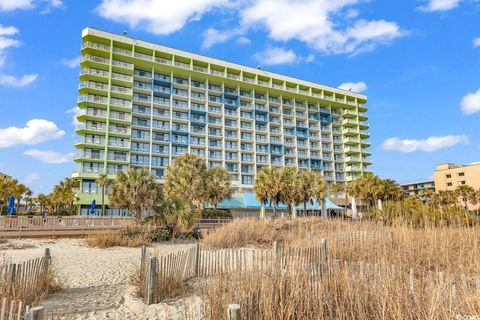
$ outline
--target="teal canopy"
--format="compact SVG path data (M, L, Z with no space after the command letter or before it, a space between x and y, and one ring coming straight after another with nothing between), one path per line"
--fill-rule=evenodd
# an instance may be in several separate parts
M225 199L220 202L217 207L219 209L261 209L261 204L255 197L255 193L243 193L243 194L231 197L230 199ZM316 201L313 203L307 203L307 210L316 210L320 211L322 206ZM341 210L342 208L334 204L330 199L326 198L326 208L328 209ZM277 209L282 210L286 210L287 206L281 202L277 208ZM296 207L298 211L303 209L303 205L302 205ZM271 205L270 207L267 203L264 208L271 209Z

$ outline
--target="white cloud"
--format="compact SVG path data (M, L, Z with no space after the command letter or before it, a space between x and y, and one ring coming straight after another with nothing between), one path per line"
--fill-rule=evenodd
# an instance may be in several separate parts
M32 74L26 75L19 77L8 75L0 74L0 84L1 86L12 87L16 88L23 87L28 85L37 79L38 75L36 74Z
M12 47L20 46L20 41L10 38L10 37L19 33L18 29L12 26L5 27L0 24L0 70L3 66L6 58L6 50ZM36 74L29 74L21 76L17 76L4 74L0 71L0 86L13 87L23 87L28 85L37 79L38 75Z
M5 148L17 145L32 145L41 143L47 141L58 139L64 136L65 132L59 129L55 123L42 119L32 119L26 123L26 127L20 128L16 127L0 128L0 148Z
M427 4L425 6L421 6L417 8L418 10L426 12L441 11L447 11L456 8L459 4L461 0L429 0Z
M46 13L50 12L52 8L60 8L64 6L62 0L0 0L0 11L8 11L23 10L27 10L35 8L39 5L45 8L40 13Z
M81 57L80 56L69 59L62 59L61 62L64 65L69 68L75 68L79 65Z
M478 38L474 38L473 42L473 46L474 48L479 47L480 47L480 37L476 37Z
M305 63L310 63L314 61L315 61L315 56L314 54L310 54L305 58L304 62L305 60Z
M242 45L246 45L251 44L251 40L248 38L244 36L240 36L236 41L236 43Z
M326 54L353 54L373 49L379 45L389 44L394 40L407 34L394 22L382 20L358 20L359 11L351 7L357 4L369 1L361 0L188 0L180 1L166 0L162 1L148 0L102 0L101 4L96 8L97 13L103 17L115 21L127 24L132 28L139 28L155 34L163 35L170 34L179 30L189 22L198 20L207 12L215 10L220 14L232 17L239 17L239 24L223 31L212 28L207 29L203 35L202 49L209 48L215 44L225 42L237 36L244 36L251 30L266 30L271 40L280 41L299 40L320 52Z
M475 113L480 112L480 89L473 93L470 93L463 97L460 104L462 111L465 115L469 115Z
M203 49L207 49L211 47L216 44L225 42L238 35L241 31L236 29L228 30L222 30L222 31L212 28L208 28L203 34L202 50Z
M79 122L77 118L77 116L81 113L81 109L77 106L73 107L73 108L66 110L67 115L68 114L73 114L72 118L72 122L70 123L75 126L79 124Z
M263 51L255 53L254 57L257 61L264 65L270 65L291 64L297 62L297 55L291 50L286 50L282 48L276 47L268 48Z
M349 90L353 92L360 93L361 93L367 90L368 88L367 84L364 82L357 82L355 83L351 82L346 82L337 87L344 90Z
M62 154L62 153L57 152L49 150L48 150L29 149L24 152L24 154L35 159L40 161L44 163L53 164L59 164L64 163L71 162L73 158L73 153Z
M247 27L255 27L262 26L266 28L271 39L278 41L300 40L320 52L327 54L340 54L345 53L350 54L373 49L379 45L388 43L406 34L396 23L383 20L374 20L370 21L362 20L356 21L346 28L342 26L346 17L343 11L353 5L359 2L359 0L344 0L340 1L318 0L258 0L241 12L241 25Z
M0 11L5 11L24 10L31 9L35 6L32 0L0 0Z
M407 139L401 140L396 137L385 140L382 145L382 149L389 151L399 151L404 153L408 153L418 151L433 152L442 149L448 148L454 146L458 144L468 144L470 139L465 135L448 135L446 136L434 137L429 137L426 139L419 140L411 139Z
M24 178L23 183L27 184L27 185L35 181L40 179L40 175L36 173L30 173Z
M0 67L2 67L4 63L5 59L5 53L8 48L17 46L21 45L19 41L11 38L11 37L19 32L18 29L12 26L4 27L4 26L0 24Z
M132 28L139 28L158 35L164 35L172 33L181 29L187 22L199 20L203 14L213 9L223 7L228 4L228 0L184 0L180 1L168 0L161 1L151 0L102 0L101 4L95 10L103 17L114 21L128 24Z

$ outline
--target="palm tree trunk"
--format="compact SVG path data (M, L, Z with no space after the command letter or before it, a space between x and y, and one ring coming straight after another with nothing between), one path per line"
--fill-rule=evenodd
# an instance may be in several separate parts
M105 205L104 200L105 190L105 186L102 186L102 211L101 215L104 216L105 214Z
M304 211L303 209L304 213L304 216L308 215L307 214L307 202L305 202L303 203L304 207Z

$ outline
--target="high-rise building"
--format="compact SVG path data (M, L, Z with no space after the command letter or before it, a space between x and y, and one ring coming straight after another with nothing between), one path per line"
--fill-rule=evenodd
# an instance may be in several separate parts
M366 95L330 87L224 61L90 28L85 28L82 35L82 51L78 105L81 111L78 117L80 123L76 130L79 140L75 143L80 152L75 158L80 168L73 176L81 180L79 198L84 213L94 198L98 200L100 193L95 181L99 174L105 173L113 177L121 169L145 167L161 181L166 169L179 154L192 153L204 158L208 167L222 166L231 173L233 185L239 192L252 191L255 175L263 166L290 166L321 171L328 183L341 183L355 179L370 166L368 146Z

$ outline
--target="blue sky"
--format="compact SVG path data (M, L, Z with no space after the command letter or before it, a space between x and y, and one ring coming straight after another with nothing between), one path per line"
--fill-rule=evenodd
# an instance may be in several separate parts
M480 136L478 132L480 121L480 0L407 0L403 1L353 0L112 0L95 1L39 0L0 0L0 170L28 184L36 192L49 192L55 183L70 175L75 166L71 160L75 136L71 110L76 105L81 37L81 29L90 26L118 33L128 31L130 36L250 66L260 65L267 70L333 86L341 86L364 92L368 96L373 170L378 175L395 179L400 183L430 178L437 163L446 162L465 164L480 160Z

